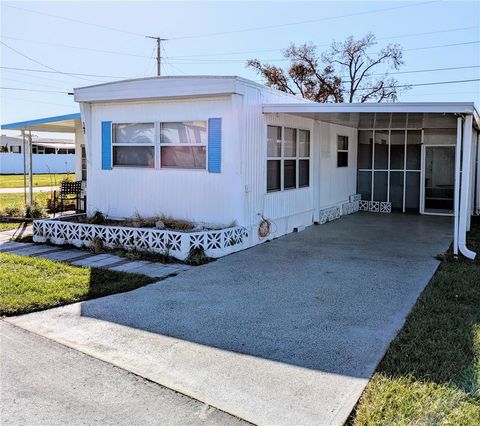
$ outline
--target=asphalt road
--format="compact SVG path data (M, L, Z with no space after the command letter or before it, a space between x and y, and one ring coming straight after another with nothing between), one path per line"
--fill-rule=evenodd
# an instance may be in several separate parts
M1 423L7 425L154 425L162 424L175 425L237 425L245 424L236 418L200 402L153 383L121 369L4 322L0 320L0 336L1 358L0 381Z

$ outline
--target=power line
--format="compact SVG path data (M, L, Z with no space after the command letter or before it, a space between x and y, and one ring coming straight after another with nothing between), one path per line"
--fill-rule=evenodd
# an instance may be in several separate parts
M480 81L480 77L475 79L454 80L435 82L430 82L411 84L395 85L395 87L400 88L406 88L423 86L451 84L473 82ZM70 93L59 91L41 90L37 90L25 88L11 87L0 87L0 89L5 90L14 90L34 92L59 93L67 95L70 95ZM376 87L367 87L359 89L357 90L372 90Z
M105 50L79 46L55 43L42 41L32 40L14 37L8 36L1 36L5 39L9 39L19 41L27 42L37 44L47 45L66 48L71 49L76 49L89 51L110 54L127 56L134 57L145 58L149 58L149 56L136 54L132 53L117 51Z
M23 68L11 67L0 66L0 69L15 70L32 72L47 73L60 74L64 74L72 76L87 76L105 78L118 78L125 79L130 77L118 76L101 75L93 74L73 73L69 72L67 73L59 71L50 71L34 69Z
M35 89L24 88L12 87L0 87L1 90L10 90L23 91L34 92L53 93L58 93L68 95L68 92L60 91L47 90Z
M450 84L463 83L480 81L480 77L476 79L456 80L455 80L436 82L419 83L415 84L411 84L395 85L396 88L406 88L423 86L438 85ZM357 90L372 90L376 88L374 87L366 87L368 88L363 88Z
M237 59L233 58L221 59L199 59L194 62L186 62L179 58L177 58L178 64L213 64L232 63L245 62L245 59ZM404 52L408 51L423 50L448 47L453 47L465 45L469 45L476 44L480 43L480 40L471 41L459 43L445 44L429 46L412 48L408 49L403 49ZM261 59L261 61L270 62L285 62L291 60L287 58L273 58L271 59ZM376 54L379 52L371 52L368 54Z
M72 107L72 105L67 104L51 103L53 102L38 101L30 99L17 98L15 97L2 96L2 100L12 100L26 102L38 104L43 104L59 106L64 107Z
M56 15L25 8L6 4L3 4L3 6L11 8L38 14L41 15L69 21L83 24L104 29L110 30L131 35L142 37L145 37L145 34L142 34L118 28L97 24L63 16Z
M474 65L470 66L452 67L440 68L426 69L407 71L403 71L383 73L376 73L368 74L368 76L383 76L387 74L389 75L408 74L420 73L429 72L448 71L453 70L462 70L467 69L480 68L480 65ZM346 78L350 76L348 76L341 76L341 78ZM348 82L350 81L346 81L344 82Z
M70 90L62 87L51 85L43 83L33 82L31 81L19 80L8 77L3 77L2 75L2 80L6 80L15 82L19 83L35 85L36 86L40 86L58 89L66 91Z
M73 82L69 81L60 80L60 78L64 78L60 75L55 79L53 78L49 78L42 75L33 74L29 74L28 72L19 71L14 69L5 69L5 67L2 68L6 71L15 74L13 75L18 75L36 79L39 80L52 81L56 83L61 83L70 84ZM34 84L37 84L37 81L33 82L30 83ZM42 71L43 73L43 70L39 70L37 71Z
M100 49L64 44L33 40L10 36L1 36L5 39L20 41L37 44L54 46L71 49L75 49L101 53L142 58L151 58L151 56L142 55L133 53L112 50ZM275 52L284 50L284 48L279 48L275 49L252 50L228 52L190 55L178 56L172 56L168 59L178 59L202 57L221 56L233 54L244 54L266 52ZM427 32L405 34L401 35L378 38L377 40L384 40L401 38L406 37L412 37L422 35L427 35L460 31L479 28L476 26L471 26L469 27L465 27ZM328 46L331 44L316 44L317 47L323 47Z
M398 6L378 9L374 10L357 12L348 14L301 21L266 26L258 27L254 27L236 30L220 32L208 33L178 37L173 37L169 40L182 40L196 38L242 33L246 32L264 30L268 29L283 28L288 26L292 26L306 24L338 19L365 15L387 11L419 6L427 4L438 3L438 0L430 1L412 4L405 4Z
M276 49L250 50L244 51L239 51L229 52L201 54L178 56L171 56L170 59L194 58L197 57L223 56L233 54L247 54L251 53L272 52L278 52L283 50L286 48L278 48ZM473 29L478 29L478 26L468 26L470 27L465 27L442 30L428 32L414 33L405 34L401 35L384 37L378 38L375 40L385 40L424 35L431 35L435 34L452 32L468 30ZM316 47L323 47L330 46L331 42L326 44L315 44Z
M0 40L0 43L9 49L13 51L23 57L46 68L61 74L68 75L72 76L71 75L70 73L60 71L43 63L28 56L19 51ZM77 78L88 81L93 81L95 80L88 79L81 77L77 77Z

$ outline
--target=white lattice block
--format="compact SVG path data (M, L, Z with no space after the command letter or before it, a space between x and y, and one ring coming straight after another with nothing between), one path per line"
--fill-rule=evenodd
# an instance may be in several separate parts
M360 200L359 203L359 210L362 211L368 211L369 209L369 201L364 200Z
M360 201L361 199L361 194L354 194L349 196L349 201L352 202Z
M391 213L392 211L392 209L391 202L380 202L380 212L383 213Z
M378 201L370 201L369 204L369 211L372 212L379 212L380 208L380 202Z
M33 233L34 241L39 242L51 241L57 244L71 243L77 246L89 246L95 238L100 240L104 246L112 248L117 247L158 252L163 253L167 252L172 256L182 260L186 258L192 248L202 249L209 257L219 257L242 249L248 236L248 231L241 226L223 229L207 230L192 233L146 228L131 228L127 227L98 225L46 219L33 221ZM327 220L338 213L329 210L326 216Z
M320 210L319 213L320 217L319 218L319 223L322 224L337 219L341 217L341 211L339 206L335 206L329 208Z

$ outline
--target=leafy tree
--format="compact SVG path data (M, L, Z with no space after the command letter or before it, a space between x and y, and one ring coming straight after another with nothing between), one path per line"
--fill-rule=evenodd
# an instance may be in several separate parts
M397 80L389 76L388 71L392 69L397 70L403 65L402 48L397 44L389 44L376 53L369 52L377 43L373 34L369 33L363 38L356 40L351 36L343 42L333 42L328 51L319 55L316 48L313 44L291 45L283 51L283 56L291 62L287 69L261 62L257 59L252 59L247 62L247 66L256 70L260 75L266 79L266 85L291 94L297 94L316 102L373 102L396 101L401 90L407 90L409 87L400 87Z

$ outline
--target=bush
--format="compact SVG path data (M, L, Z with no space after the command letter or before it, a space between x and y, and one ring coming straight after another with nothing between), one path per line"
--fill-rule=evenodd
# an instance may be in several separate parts
M17 206L9 206L5 208L2 213L2 216L13 217L23 217L23 209Z
M27 206L25 209L25 217L27 218L36 219L41 218L45 216L43 208L36 202L31 206Z

